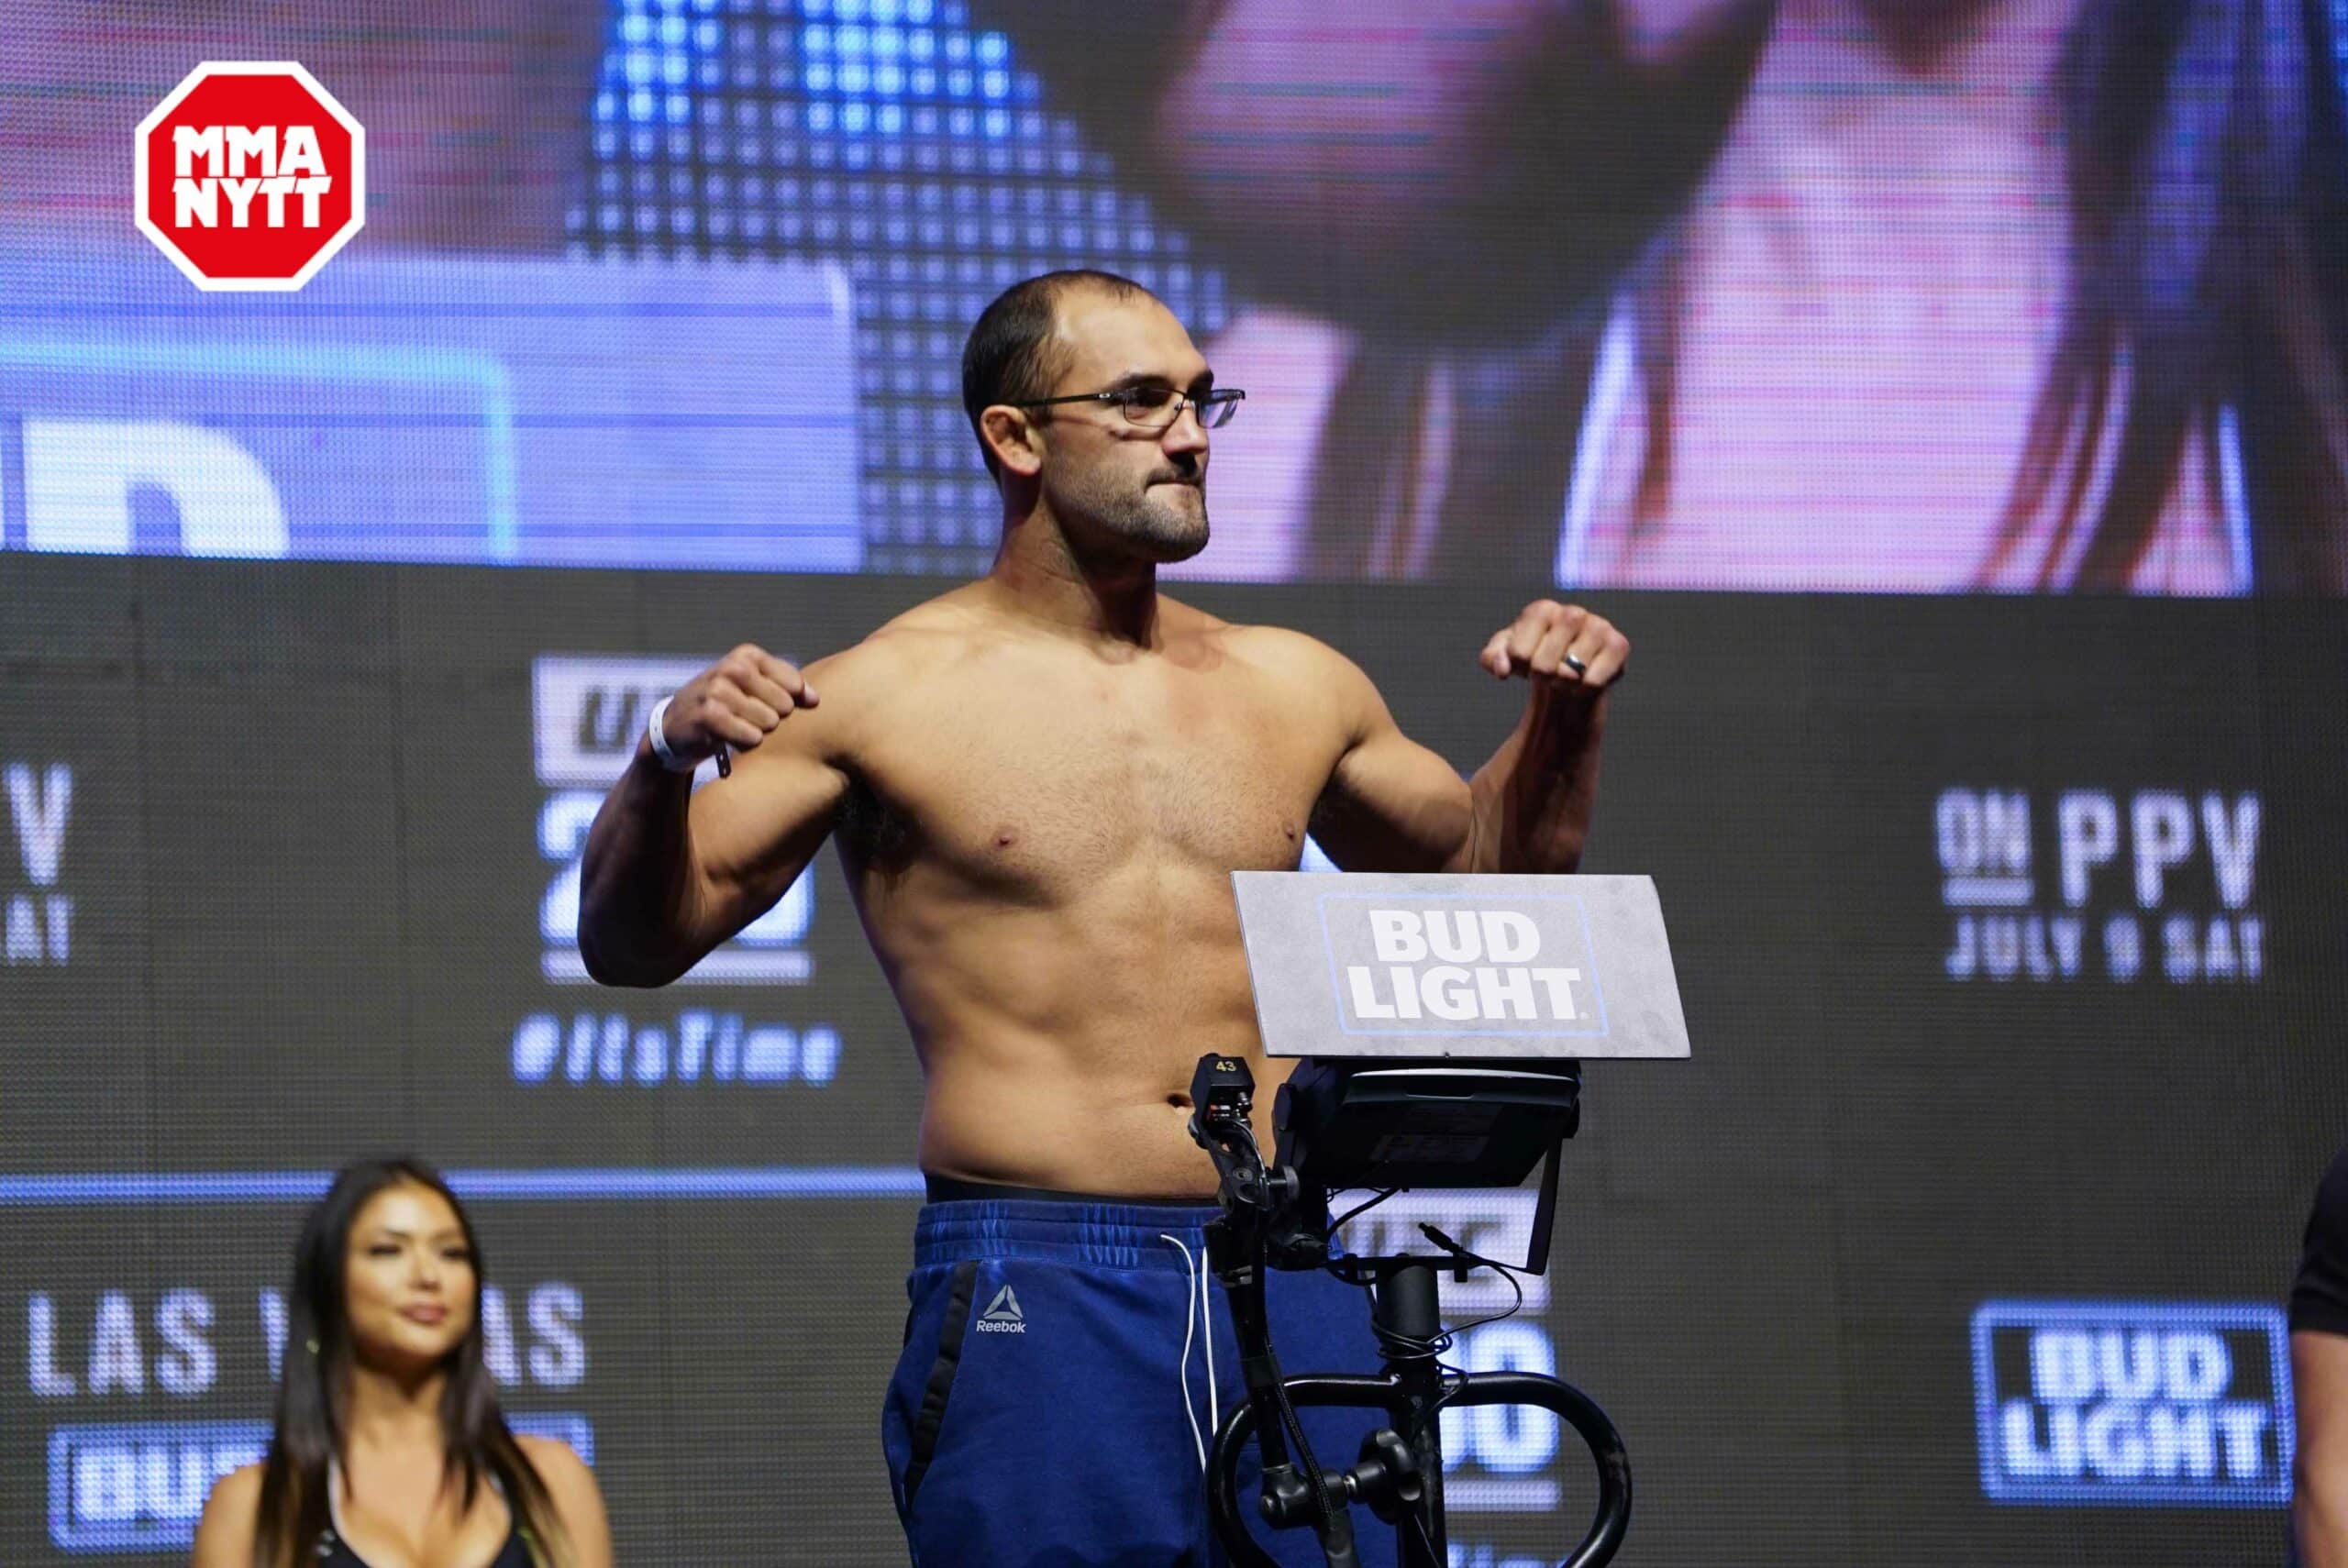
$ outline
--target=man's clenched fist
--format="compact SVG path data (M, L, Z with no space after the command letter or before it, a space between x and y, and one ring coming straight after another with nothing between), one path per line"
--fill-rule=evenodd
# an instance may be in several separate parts
M744 643L674 692L661 719L662 736L672 754L681 760L697 760L717 754L722 746L744 752L757 748L795 709L816 707L818 696L795 667L754 646Z
M1526 605L1512 624L1493 635L1479 656L1479 664L1498 679L1523 676L1579 687L1592 695L1604 691L1623 675L1630 651L1629 640L1606 619L1581 607L1541 599Z

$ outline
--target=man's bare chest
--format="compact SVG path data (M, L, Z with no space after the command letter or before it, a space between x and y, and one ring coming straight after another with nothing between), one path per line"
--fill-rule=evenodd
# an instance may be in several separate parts
M1295 866L1313 807L1337 758L1336 739L1325 723L1238 683L1164 687L1133 681L1064 684L988 700L972 692L936 705L868 751L857 785L863 816L892 840L898 857L1026 894L1061 900L1124 872L1188 867L1209 873Z

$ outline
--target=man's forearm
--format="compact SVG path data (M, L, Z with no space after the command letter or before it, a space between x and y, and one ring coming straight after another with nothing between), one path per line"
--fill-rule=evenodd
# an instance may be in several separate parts
M1606 702L1603 693L1592 701L1568 686L1535 690L1514 731L1470 781L1474 822L1461 870L1483 873L1565 874L1578 869L1594 807Z
M591 828L581 859L579 944L589 974L604 984L649 986L667 983L692 962L689 933L697 922L700 889L689 830L691 777L662 768L640 740L635 758L612 790Z

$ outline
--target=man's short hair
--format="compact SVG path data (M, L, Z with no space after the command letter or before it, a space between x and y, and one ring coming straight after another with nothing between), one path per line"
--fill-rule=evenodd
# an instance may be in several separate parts
M1056 330L1058 304L1066 293L1081 287L1095 288L1119 299L1157 296L1133 280L1103 271L1062 270L1026 279L1007 289L984 309L970 331L962 358L962 391L965 408L990 473L1000 475L997 461L980 429L980 414L987 406L1047 398L1070 359L1069 348L1058 340Z

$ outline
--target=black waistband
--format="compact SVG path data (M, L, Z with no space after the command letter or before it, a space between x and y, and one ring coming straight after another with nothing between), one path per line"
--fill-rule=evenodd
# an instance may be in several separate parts
M1214 1206L1213 1196L1157 1197L1086 1193L973 1181L925 1173L927 1201L934 1203L980 1201L1015 1201L1100 1204L1134 1207L1203 1208Z

